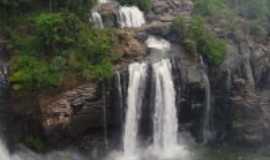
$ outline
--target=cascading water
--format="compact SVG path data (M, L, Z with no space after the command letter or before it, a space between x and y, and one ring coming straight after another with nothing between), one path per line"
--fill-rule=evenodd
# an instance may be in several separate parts
M124 131L123 142L124 156L130 158L135 158L138 144L137 145L138 139L138 122L140 118L141 113L142 100L142 96L144 93L145 83L146 77L147 65L144 63L134 63L129 66L129 85L128 90L127 107L125 125Z
M5 94L6 94L5 92L8 84L7 79L8 69L6 68L8 68L6 64L4 62L0 61L0 102L1 110L3 110L5 106ZM0 139L0 159L3 160L10 160L10 158L9 153L2 139Z
M108 0L98 0L98 3L101 4L111 2Z
M178 133L178 123L176 103L176 93L172 73L172 65L170 59L167 58L171 49L171 43L161 38L150 36L146 42L147 46L151 49L151 60L155 62L152 64L153 72L153 79L155 86L153 90L155 94L154 103L153 126L153 143L150 147L150 152L158 159L172 159L176 158L185 159L189 159L190 157L189 153L186 149L186 147L181 140L181 134Z
M145 24L145 20L143 12L138 9L140 8L133 6L131 7L123 6L119 8L119 23L121 28L126 28L124 27L133 28L140 27Z
M168 151L177 146L178 130L178 124L176 107L175 102L176 93L175 93L173 81L171 73L171 62L167 59L165 59L153 64L153 69L156 82L155 83L156 96L155 97L155 111L153 119L154 123L154 149L158 151Z
M122 123L122 118L124 117L123 114L123 98L124 100L123 96L122 87L121 80L121 76L120 72L117 71L116 74L116 81L117 85L116 83L118 95L119 100L119 104L118 104L120 109L121 121Z
M98 12L94 11L93 11L91 15L91 17L90 21L94 23L97 28L104 28L103 21L101 16Z
M205 84L205 94L206 98L205 103L205 111L203 123L203 142L206 143L212 138L212 134L210 126L212 125L210 125L211 121L210 123L211 117L210 119L211 113L210 115L211 111L211 93L209 80L207 75L205 74L203 74L203 76Z
M166 52L167 51L169 50L171 46L169 42L165 40L160 38L158 40L158 38L154 36L150 36L146 41L147 47L153 49Z
M201 64L203 69L202 70L202 74L205 87L205 109L203 119L202 129L203 143L207 143L212 137L211 124L211 91L210 84L208 76L206 72L206 64L205 66L202 56L201 59Z

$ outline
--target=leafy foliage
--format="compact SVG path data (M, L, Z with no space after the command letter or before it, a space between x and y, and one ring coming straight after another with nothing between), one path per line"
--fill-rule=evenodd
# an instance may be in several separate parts
M195 13L199 14L203 16L206 16L218 14L218 12L219 12L223 11L226 5L226 1L224 0L194 0L194 3Z
M72 74L76 75L78 79L89 80L99 80L111 76L112 72L112 62L115 58L111 51L115 41L114 38L113 30L109 29L99 29L93 28L84 23L73 14L61 13L43 13L35 17L33 21L29 21L32 25L33 31L21 33L14 32L13 45L17 56L12 58L12 73L10 77L14 89L19 90L36 90L46 88L61 86L62 81L68 74Z
M265 40L270 33L270 29L269 31L270 24L269 20L270 16L270 0L194 0L194 14L197 15L206 17L209 22L213 25L217 27L221 28L226 32L235 32L240 33L243 35L250 35L256 39Z
M23 143L28 147L29 147L34 150L38 152L42 152L46 150L48 146L47 145L44 140L43 141L40 137L34 136L28 136L21 140L22 144Z
M172 25L171 29L172 31L173 32L177 34L179 40L183 45L187 51L195 55L200 54L206 58L211 65L217 65L222 63L223 62L226 50L226 43L222 40L217 37L217 36L206 29L205 26L203 19L200 17L194 17L191 19L187 19L183 17L177 17Z
M15 90L28 89L33 89L40 88L40 89L58 85L61 79L59 72L56 70L49 64L44 61L38 59L30 56L18 56L20 57L15 57L12 62L12 74L10 77L10 81L14 84L13 87Z
M44 13L34 18L36 33L35 31L36 36L36 40L37 40L40 46L41 51L45 51L45 55L51 54L55 54L64 50L72 46L74 46L78 39L80 30L80 22L78 18L73 14L53 13Z
M87 11L94 6L97 2L97 0L45 0L47 1L41 0L0 0L0 17L7 19L9 19L14 16L23 16L30 15L34 12L41 12L39 11L48 12L64 12L73 13L80 16L80 17L84 18L88 15Z

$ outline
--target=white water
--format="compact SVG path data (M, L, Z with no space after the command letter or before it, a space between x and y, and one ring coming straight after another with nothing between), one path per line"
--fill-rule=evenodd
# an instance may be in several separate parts
M119 8L119 23L121 28L126 28L124 27L131 28L135 28L143 26L145 24L145 20L143 12L138 9L140 8L133 6L131 7L123 6Z
M203 76L205 84L205 94L206 98L205 103L205 111L203 123L203 142L206 143L212 138L212 135L210 126L210 122L211 118L210 120L211 104L211 93L209 80L207 75L205 74L203 74Z
M123 95L121 85L122 87L121 82L121 76L120 72L117 71L116 74L116 78L117 80L116 81L117 85L116 83L118 92L119 96L118 94L119 98L119 109L120 107L122 112L123 108L123 104L122 99L123 101Z
M11 159L8 151L6 147L2 141L1 139L0 142L0 159L3 160L10 160Z
M108 0L98 0L98 3L101 4L111 2Z
M151 49L155 49L159 50L166 51L170 50L171 46L171 44L167 41L165 39L157 38L153 36L149 36L149 37L146 41L146 43L147 47Z
M142 98L144 94L145 83L146 77L147 65L144 63L134 63L129 66L129 80L128 95L127 102L128 106L127 107L125 124L123 140L124 157L128 158L129 159L136 159L137 154L138 140L138 122L140 118L141 114Z
M30 150L26 148L22 149L24 150L19 151L14 154L10 154L5 144L0 139L0 160L66 160L70 159L71 160L85 160L87 159L78 154L74 152L70 151L59 151L53 152L43 155L35 153Z
M95 12L92 12L90 21L94 23L97 28L104 28L103 21L101 16L98 12L94 11Z
M152 65L153 69L153 74L155 82L155 101L153 121L154 127L154 131L153 136L154 142L153 147L156 152L166 152L176 147L178 143L178 123L176 106L175 101L176 103L176 95L174 87L173 78L171 72L172 67L169 59L164 59L158 62L157 62ZM171 47L170 43L166 40L150 36L146 42L148 48L153 49L155 53L162 53L167 54Z
M202 131L203 137L203 143L207 143L212 137L211 126L211 89L209 80L208 76L206 72L206 66L203 61L202 57L200 57L201 59L201 64L203 68L202 73L204 83L205 91L205 108L203 120L203 127Z
M177 112L175 103L175 99L176 95L173 82L171 71L171 62L167 59L165 59L153 64L153 68L155 79L155 87L156 91L155 104L155 111L153 119L154 125L154 150L166 152L177 146L178 139L178 127Z

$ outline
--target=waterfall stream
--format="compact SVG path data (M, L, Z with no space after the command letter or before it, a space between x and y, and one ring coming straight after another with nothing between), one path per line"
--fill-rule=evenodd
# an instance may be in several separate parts
M202 131L203 143L208 143L211 139L213 135L212 133L211 126L211 92L211 88L208 76L206 70L206 65L205 65L202 57L200 57L201 61L202 71L202 75L205 87L205 108L203 118Z
M7 65L3 62L0 61L0 102L1 110L5 110L1 107L5 107L5 93L6 95L5 91L7 87L8 84L7 79L8 70ZM9 153L2 139L0 139L0 160L10 160ZM0 125L2 125L1 123L3 122L0 122ZM1 134L2 136L2 133Z
M121 77L120 71L119 73L117 70L116 75L116 83L118 95L119 101L119 105L118 103L120 110L121 114L120 112L121 118L120 118L122 121L123 113L123 99L124 99L122 90Z
M129 81L127 107L123 139L124 145L123 143L124 154L121 159L137 159L150 154L158 159L166 158L177 155L179 157L188 155L183 145L178 145L178 123L176 103L176 95L172 73L172 67L170 59L158 55L167 53L167 56L170 49L170 43L166 40L154 37L150 37L147 41L147 46L153 50L155 56L160 59L154 58L149 61L151 69L144 63L134 63L129 66ZM153 106L153 112L151 120L153 127L153 131L152 135L153 143L146 143L147 150L143 151L144 146L140 146L138 128L144 123L139 123L142 113L143 107L150 107ZM154 97L146 101L153 101L154 103L149 106L142 104L146 94L155 95L146 97ZM149 90L145 90L145 89L149 79L155 85ZM150 77L147 80L148 73Z
M125 28L125 27L129 28L133 28L140 27L145 24L144 12L140 11L138 7L132 6L133 7L121 6L119 10L119 23L121 28Z
M175 103L175 93L174 86L171 73L171 62L167 59L165 59L152 65L153 67L155 79L155 88L156 92L155 101L155 111L153 119L154 123L154 148L159 151L166 150L170 150L177 145L177 141L178 133L177 134L178 126L178 122L176 112L177 114Z
M138 122L140 118L142 102L142 96L144 92L146 76L147 66L145 63L134 63L129 66L129 85L128 90L127 107L125 123L124 134L123 139L124 155L127 157L133 157L137 155L136 153L137 149L138 137Z
M98 3L101 4L110 2L110 0L98 0Z
M97 28L104 28L103 21L101 16L98 12L94 11L93 11L91 15L91 17L90 21L94 23Z

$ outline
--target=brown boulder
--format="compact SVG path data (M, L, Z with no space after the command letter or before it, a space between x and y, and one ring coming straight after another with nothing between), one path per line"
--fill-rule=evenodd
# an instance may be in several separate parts
M125 31L119 31L118 34L118 44L113 50L114 52L119 54L121 57L125 57L128 58L141 56L145 55L145 45L137 40L135 37L135 35L133 32Z
M57 141L62 138L67 137L71 137L80 135L87 130L93 128L97 129L99 128L103 128L103 115L104 117L103 108L105 105L103 100L103 96L101 96L97 93L99 89L96 84L91 83L89 84L82 85L70 91L64 93L58 97L54 98L44 98L40 100L40 104L42 121L42 125L46 135L50 141ZM53 99L48 103L44 103L44 101L48 101L48 99Z

